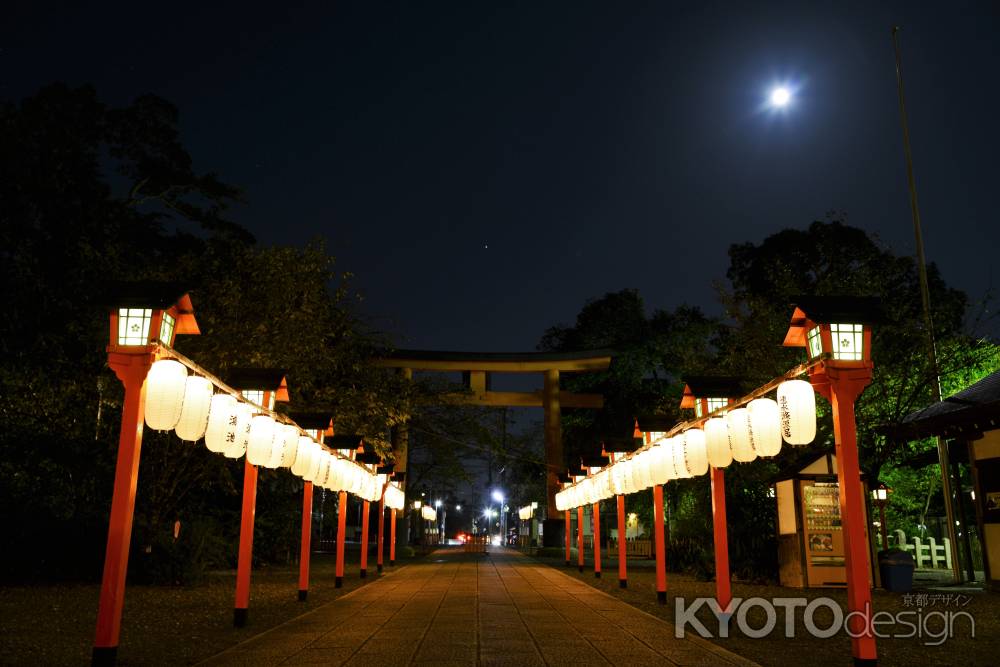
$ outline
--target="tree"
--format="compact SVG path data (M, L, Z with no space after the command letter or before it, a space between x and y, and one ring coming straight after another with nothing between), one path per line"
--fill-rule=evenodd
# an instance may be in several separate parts
M271 365L288 370L295 409L333 409L341 432L360 432L381 451L388 452L387 429L408 411L409 391L396 377L370 366L369 360L386 342L360 318L348 275L334 273L334 260L319 241L302 248L257 247L251 234L224 216L241 193L212 174L197 174L179 136L177 110L165 100L147 95L120 109L102 105L93 89L52 85L20 103L0 105L0 274L6 287L7 315L0 324L0 471L9 482L0 486L0 515L10 538L25 547L4 552L5 571L22 577L37 572L98 576L112 485L122 391L105 364L108 306L104 285L117 280L162 279L183 282L191 289L203 336L178 338L178 348L217 376L236 365ZM176 561L165 575L172 579L193 560L210 565L234 554L242 466L170 436L146 432L132 546L143 555L132 563L156 570L158 549ZM269 511L293 517L301 483L284 472L261 473L257 556L286 558L290 520L268 521ZM182 519L181 539L174 541L174 520Z

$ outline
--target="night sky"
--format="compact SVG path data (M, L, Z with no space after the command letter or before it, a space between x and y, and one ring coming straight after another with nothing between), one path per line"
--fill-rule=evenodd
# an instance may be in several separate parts
M904 168L890 27L900 23L914 156L928 257L941 265L946 279L978 299L998 280L991 267L1000 244L997 213L998 10L994 4L935 3L932 8L839 3L825 10L778 2L745 7L662 2L546 3L320 3L304 8L273 2L260 10L245 2L228 6L132 3L98 13L43 3L8 9L0 33L0 97L15 101L54 81L93 83L106 103L123 104L148 91L167 98L181 109L183 137L199 171L214 171L246 191L247 202L231 214L265 243L294 243L324 235L341 269L355 272L370 317L405 347L502 351L532 349L547 326L571 322L586 299L624 288L639 288L650 309L688 302L718 312L712 283L725 279L728 247L845 211L848 222L878 235L900 253L914 252ZM763 108L769 91L777 83L794 89L793 104L783 113Z

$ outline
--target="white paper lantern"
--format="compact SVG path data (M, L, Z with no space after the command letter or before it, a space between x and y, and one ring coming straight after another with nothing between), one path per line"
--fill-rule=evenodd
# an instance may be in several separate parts
M265 467L273 469L280 467L289 467L291 458L293 459L298 440L299 432L297 427L293 425L276 423L275 430L270 459ZM289 459L289 464L284 462Z
M699 476L708 472L708 461L707 456L705 434L701 429L694 428L684 432L684 459L687 472L692 476Z
M671 439L671 448L675 472L678 478L687 478L693 476L688 468L685 460L684 441L684 436L682 434Z
M211 452L222 453L235 442L237 423L237 401L232 395L219 393L211 397L209 413L205 437L206 446Z
M290 469L292 473L303 478L308 471L311 464L314 441L307 436L301 435L298 438L295 456Z
M144 414L146 423L152 430L167 431L174 429L180 419L186 385L187 369L175 360L160 360L153 363L147 376Z
M705 424L706 455L710 466L717 468L726 468L733 460L727 423L725 417L716 417L708 420Z
M245 454L249 443L250 428L254 410L250 405L241 401L236 405L237 422L235 426L236 432L235 440L231 443L223 453L228 458L239 458Z
M328 488L329 473L333 463L334 457L325 451L321 457L314 480L314 484L323 488Z
M194 442L202 438L206 431L208 418L213 392L213 386L209 380L203 377L193 375L186 378L182 410L174 432L182 440Z
M771 457L776 455L780 452L782 441L780 432L778 404L774 400L767 398L760 398L750 402L747 409L749 415L754 447L758 456Z
M250 427L248 444L246 453L248 462L253 465L265 466L270 462L272 444L275 438L276 424L272 417L265 415L257 415L252 418Z
M649 450L651 479L652 485L661 485L669 481L669 474L666 459L666 451L662 445L663 440L654 444Z
M751 462L758 456L753 445L747 408L737 408L727 413L726 417L732 451L733 459L738 462Z
M806 445L812 443L816 435L816 405L814 391L810 383L802 380L791 380L779 384L777 391L777 398L780 414L780 422L781 436L789 445Z

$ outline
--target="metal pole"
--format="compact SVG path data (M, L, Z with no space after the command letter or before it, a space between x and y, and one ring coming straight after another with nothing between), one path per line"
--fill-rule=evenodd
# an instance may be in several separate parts
M313 497L313 483L306 480L304 484L302 514L300 560L300 569L298 599L305 602L308 594L311 544L311 524Z
M893 26L892 36L896 65L898 95L911 211L914 230L917 256L917 265L929 359L933 376L931 384L932 396L935 402L941 402L940 376L936 354L936 347L931 310L920 216L913 170L912 156L906 110L901 58L897 37L899 26ZM946 443L939 435L937 439L937 448L942 484L942 489L950 542L953 575L955 582L960 582L962 578L958 556L952 493L949 471L949 457Z
M346 528L347 495L346 491L340 491L338 495L338 528L336 548L335 587L338 588L342 587L344 572L344 560Z
M653 486L654 505L653 509L654 517L654 525L656 568L657 600L659 604L666 604L667 599L666 594L665 545L663 485L658 484Z
M595 578L600 578L601 574L601 552L600 529L600 502L598 501L592 505L593 535L594 569Z
M571 517L569 509L564 511L565 523L565 563L568 568L571 562Z
M367 574L367 566L369 542L369 530L370 502L364 499L362 507L362 522L360 546L361 547L360 562L360 578L366 578Z
M377 548L377 572L380 573L383 571L383 557L384 535L385 511L384 490L383 492L383 496L379 503L379 516L378 525Z
M619 585L620 588L627 588L627 540L626 538L627 528L625 512L625 500L623 494L616 497L617 503L618 533Z
M710 471L710 478L712 502L714 541L716 586L717 603L721 609L726 611L732 599L729 560L725 487L725 479L723 469L712 467Z

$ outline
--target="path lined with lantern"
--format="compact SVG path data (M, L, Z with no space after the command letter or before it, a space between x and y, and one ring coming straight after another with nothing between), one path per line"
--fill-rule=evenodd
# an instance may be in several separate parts
M288 399L283 371L268 369L235 369L226 383L171 347L176 334L199 334L189 296L172 285L150 283L125 287L130 291L117 296L121 306L112 310L110 320L109 365L126 387L114 490L93 654L93 664L115 664L117 656L143 424L156 431L173 431L180 439L194 443L202 439L210 452L233 459L244 458L244 485L233 624L241 628L248 620L257 468L284 469L303 480L302 541L298 597L305 601L308 592L313 486L339 493L335 584L340 587L344 573L347 493L363 500L363 536L360 576L366 576L369 504L379 502L378 569L382 569L386 507L390 512L390 566L395 562L395 513L404 507L404 491L390 479L391 466L382 466L373 454L358 455L363 446L360 436L334 435L331 415L301 413L298 420L274 411L274 402Z
M611 462L600 466L585 458L578 473L571 471L562 477L563 487L555 496L556 508L564 513L566 566L571 562L571 510L577 510L577 543L579 571L584 567L584 509L592 506L594 574L601 575L600 502L615 497L618 511L619 582L622 588L627 584L624 496L653 488L657 601L665 605L667 588L663 504L663 485L673 480L709 475L711 485L716 569L716 603L723 614L731 613L732 601L725 505L724 469L734 462L745 463L778 455L784 443L795 446L808 445L816 438L816 391L832 403L838 473L840 510L844 532L849 622L855 664L877 664L874 634L864 619L872 604L853 404L872 378L870 324L880 319L880 307L875 299L836 297L799 298L783 345L806 348L809 360L743 396L699 393L689 384L680 407L695 407L697 418L665 428L660 418L636 420L635 436L643 441L637 449L605 443L603 453ZM807 373L810 381L795 379ZM775 391L776 400L766 396Z
M378 565L381 570L385 509L390 507L390 564L394 563L395 513L405 506L403 489L388 479L391 468L379 466L380 458L364 450L361 436L334 435L332 415L304 415L299 421L274 412L274 402L288 399L284 373L273 369L245 369L224 382L171 348L175 335L199 333L189 296L172 285L130 286L111 311L108 364L126 387L93 658L94 664L114 664L117 654L143 425L195 442L203 438L209 451L233 459L244 458L244 480L234 624L244 625L248 615L257 468L286 468L304 481L299 596L304 601L308 590L312 495L314 485L339 493L336 584L343 578L347 493L363 500L361 576L366 575L369 505L379 501ZM599 502L616 495L619 533L619 580L627 586L624 496L653 488L658 601L666 603L663 484L710 473L715 544L717 600L721 613L729 613L731 600L723 470L730 465L778 455L783 444L808 445L816 434L815 390L823 395L832 406L847 578L848 618L855 664L876 664L875 640L862 614L871 606L853 403L872 379L870 324L880 318L875 300L812 296L797 302L784 345L806 348L810 360L745 396L719 395L689 380L681 407L695 407L697 419L671 426L643 418L635 423L639 446L606 441L603 448L611 463L586 461L583 473L560 478L564 487L546 500L565 516L566 565L571 564L570 509L577 509L579 568L584 564L583 518L586 505L593 506L595 576L601 576ZM435 520L434 508L426 507L424 519ZM520 517L527 519L535 508L528 506ZM776 390L777 401L764 396ZM806 372L810 381L796 379Z

